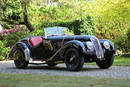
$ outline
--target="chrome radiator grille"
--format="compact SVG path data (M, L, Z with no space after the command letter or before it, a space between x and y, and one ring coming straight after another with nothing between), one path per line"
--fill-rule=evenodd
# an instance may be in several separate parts
M97 58L101 60L104 58L104 54L100 43L98 39L96 37L92 36L90 39L91 41L94 45L94 46L96 53Z

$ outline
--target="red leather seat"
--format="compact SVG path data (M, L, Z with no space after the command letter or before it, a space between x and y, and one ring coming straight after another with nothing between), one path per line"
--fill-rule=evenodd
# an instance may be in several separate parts
M34 47L41 43L43 40L41 37L33 37L29 39L30 43L31 43L32 47Z

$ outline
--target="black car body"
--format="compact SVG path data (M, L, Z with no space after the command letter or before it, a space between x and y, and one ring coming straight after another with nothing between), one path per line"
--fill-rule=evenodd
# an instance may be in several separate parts
M94 36L88 35L80 35L72 36L68 35L68 29L64 27L53 27L49 28L45 28L45 34L48 34L44 36L31 36L23 39L19 42L13 46L8 55L8 58L14 58L14 62L17 68L26 68L28 64L47 64L50 66L54 66L57 64L66 62L65 63L66 65L69 70L74 71L78 71L82 69L84 62L96 62L99 67L105 69L105 68L109 68L112 65L114 58L113 56L115 52L114 46L111 41L105 39L99 40ZM32 63L32 61L43 61L43 63ZM67 31L67 35L66 33Z

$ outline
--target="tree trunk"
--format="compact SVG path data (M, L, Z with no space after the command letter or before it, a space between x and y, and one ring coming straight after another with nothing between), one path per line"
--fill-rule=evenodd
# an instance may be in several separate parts
M23 12L24 22L27 27L31 32L32 30L33 32L34 28L31 24L28 18L27 10L26 7L26 3L23 1L21 1L22 11Z

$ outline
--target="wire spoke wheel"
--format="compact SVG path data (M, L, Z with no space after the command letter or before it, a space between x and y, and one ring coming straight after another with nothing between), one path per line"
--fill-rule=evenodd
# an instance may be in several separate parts
M66 51L65 56L65 62L68 69L72 71L78 71L82 69L84 63L84 59L80 54L78 50L79 49L74 48L70 48Z
M15 58L14 62L16 67L19 68L27 68L29 61L26 61L25 58L24 52L21 50L23 49L17 48L14 53L14 58Z
M104 59L102 60L97 59L96 62L97 65L102 69L106 69L112 66L114 59L114 58L113 54L107 54L109 55L105 55Z

